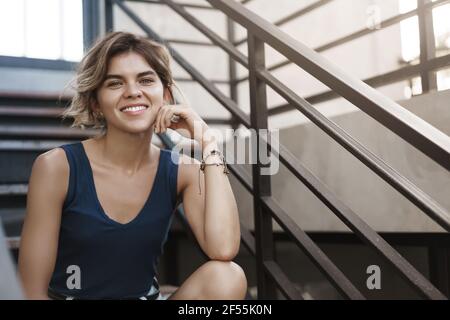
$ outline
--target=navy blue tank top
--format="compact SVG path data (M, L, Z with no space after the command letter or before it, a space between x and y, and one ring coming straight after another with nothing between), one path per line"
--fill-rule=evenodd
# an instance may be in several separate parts
M156 268L166 240L176 206L177 194L178 154L167 150L161 150L157 171L150 194L139 214L130 222L122 224L108 217L102 208L96 193L91 167L82 142L60 146L66 153L70 169L70 174L67 195L63 206L56 263L50 283L50 290L68 296L89 299L107 299L136 298L151 294L153 282L156 278Z

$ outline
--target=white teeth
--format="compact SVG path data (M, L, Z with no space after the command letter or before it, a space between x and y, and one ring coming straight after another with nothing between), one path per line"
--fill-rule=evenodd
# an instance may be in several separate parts
M122 112L131 112L143 110L147 109L147 107L145 106L134 106L130 107L126 107L125 109L122 109Z

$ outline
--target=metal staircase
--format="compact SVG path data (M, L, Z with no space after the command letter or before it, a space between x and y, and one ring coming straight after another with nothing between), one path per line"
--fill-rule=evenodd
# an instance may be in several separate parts
M432 72L450 64L450 55L435 57L424 55L420 64L403 68L384 75L362 81L344 72L322 57L318 52L349 41L375 30L362 30L312 50L276 27L332 1L318 1L309 6L274 24L268 22L249 10L241 3L231 0L205 0L215 9L226 15L230 23L238 23L248 31L246 39L227 41L219 36L185 9L191 5L182 5L171 0L151 1L141 1L149 4L164 3L202 33L215 45L224 50L235 63L239 63L249 71L249 76L241 79L233 77L230 84L233 91L238 83L249 80L251 110L249 115L240 109L235 94L228 97L194 67L170 44L177 42L163 39L133 12L127 3L134 1L106 0L105 22L107 31L114 30L113 7L119 8L146 33L148 37L165 43L177 63L231 114L233 124L255 129L268 129L268 116L295 109L299 111L389 185L396 190L444 229L446 233L438 235L448 244L450 227L450 212L431 197L316 109L312 104L337 96L341 96L426 155L446 170L450 170L450 138L371 87L414 76L421 75L426 88L433 88ZM242 242L256 260L257 284L258 299L276 299L278 290L288 299L302 299L304 295L296 284L292 282L277 262L274 242L273 219L279 224L285 233L308 257L342 296L349 299L365 299L361 289L356 286L324 252L317 243L323 235L313 235L304 231L281 207L271 194L271 177L260 173L264 166L259 162L253 166L251 175L239 165L229 165L233 175L253 196L255 228L253 232L241 224ZM423 299L448 299L450 282L448 278L448 255L440 262L440 276L433 279L433 283L395 250L385 236L376 232L339 198L284 146L275 147L262 136L257 136L264 143L268 143L273 153L288 170L300 181L353 232L352 236L363 241L398 272ZM0 138L14 139L23 137L44 139L80 139L96 132L71 131L63 127L49 127L57 113L57 109L42 108L38 109L21 108L20 116L8 108L0 108L0 115L25 123L27 117L42 117L44 125L36 128L0 124ZM328 87L330 91L306 98L300 96L273 76L270 72L292 62ZM11 181L12 186L0 188L0 197L10 197L1 208L13 209L18 197L22 202L26 191L27 172L17 172L18 181ZM417 9L382 22L382 26L388 26L414 15L423 15L432 8L450 2L446 0L430 2L420 0ZM286 57L286 61L270 67L266 66L264 43L268 45ZM268 110L266 95L267 85L286 100L286 104ZM24 147L19 152L39 152L49 146L42 147L38 142ZM235 47L246 40L248 44L248 54L244 55ZM6 153L17 152L5 145L0 150L3 154L0 159L8 159ZM160 138L169 149L173 145L166 135ZM12 168L14 164L4 164Z

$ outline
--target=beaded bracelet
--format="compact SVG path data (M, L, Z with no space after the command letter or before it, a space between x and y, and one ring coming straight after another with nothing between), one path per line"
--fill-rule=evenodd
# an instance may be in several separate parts
M228 174L229 172L225 159L219 150L213 149L215 150L211 150L209 154L201 161L200 170L203 171L204 171L206 166L216 165L217 166L221 165L224 166L224 173ZM204 161L206 161L208 157L209 157L214 155L219 155L222 161L221 163L214 163L208 164Z

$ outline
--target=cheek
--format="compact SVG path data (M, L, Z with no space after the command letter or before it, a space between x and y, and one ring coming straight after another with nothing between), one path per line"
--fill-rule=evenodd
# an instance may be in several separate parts
M152 104L159 106L158 107L162 105L164 99L163 96L164 92L162 87L158 86L154 86L154 87L149 88L144 92L147 94L147 98L152 102Z
M97 95L98 102L100 106L100 108L104 110L105 112L107 108L108 110L110 105L114 105L115 101L120 97L120 93L115 92L111 92L107 93L102 92Z

